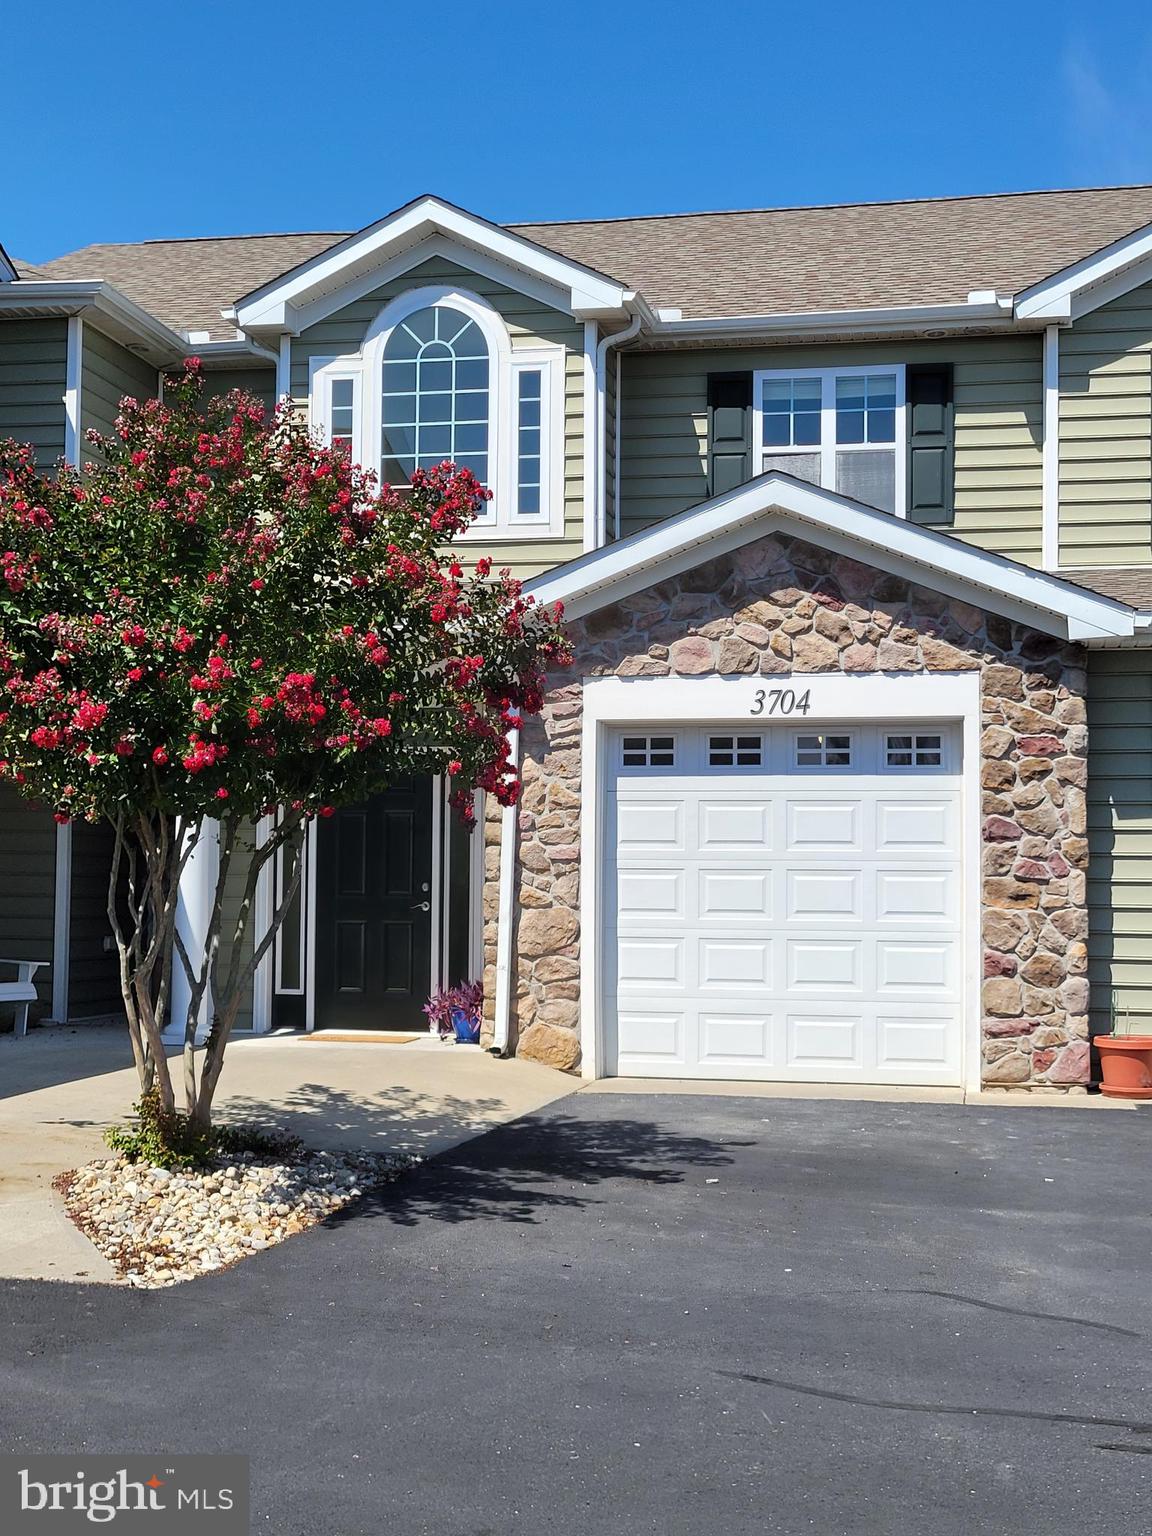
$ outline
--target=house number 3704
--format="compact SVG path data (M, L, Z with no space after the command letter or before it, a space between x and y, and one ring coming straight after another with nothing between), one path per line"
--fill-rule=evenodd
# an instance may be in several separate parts
M756 690L753 705L750 710L750 715L790 715L796 713L806 715L810 708L810 689L798 695L793 689Z

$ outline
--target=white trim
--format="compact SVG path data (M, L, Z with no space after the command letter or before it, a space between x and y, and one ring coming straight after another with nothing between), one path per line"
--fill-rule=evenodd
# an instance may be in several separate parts
M277 359L276 380L276 391L277 403L292 396L291 378L292 352L292 336L286 333L280 337Z
M207 937L219 868L219 822L207 817L202 823L199 835L182 871L177 893L176 923L194 968L206 951ZM170 988L171 1006L163 1036L168 1040L183 1043L191 990L182 964L173 964ZM213 1012L212 988L209 982L201 999L196 1025L196 1040L205 1039Z
M430 993L444 985L445 947L444 941L447 931L444 909L445 895L448 882L444 879L448 841L445 835L444 819L446 783L445 775L432 775L430 788L431 806L430 938Z
M596 407L594 422L595 441L593 455L595 504L593 515L594 534L591 545L585 540L584 549L601 547L608 542L607 513L607 358L609 350L616 349L616 376L614 396L615 425L614 454L618 468L620 416L619 386L620 382L619 347L639 334L644 320L644 313L638 310L624 329L609 334L600 339L595 348L595 371ZM614 475L613 487L615 522L619 527L619 494L618 475Z
M586 321L583 328L583 344L581 373L583 394L582 437L583 518L582 523L582 546L586 552L597 548L602 541L598 539L598 440L597 425L600 414L600 382L597 364L598 327L594 321Z
M678 319L664 318L665 311L657 311L645 327L651 334L662 337L707 338L735 337L753 339L759 336L820 336L839 335L868 336L925 331L1014 329L1011 297L984 291L972 294L967 301L948 304L906 306Z
M275 989L274 968L278 961L278 935L256 968L252 983L252 1025L254 1033L265 1033L272 1029L273 994ZM274 864L278 862L278 855L263 866L258 877L251 918L252 946L256 947L270 926L277 900ZM262 847L267 841L275 824L273 815L260 818L255 830L256 847Z
M1060 564L1059 496L1060 482L1060 423L1059 326L1050 323L1043 332L1043 431L1042 454L1042 565L1045 570L1056 570Z
M892 516L778 472L771 472L605 548L577 559L526 584L526 592L545 605L560 601L575 619L779 529L810 540L815 532L821 545L1064 638L1083 640L1133 634L1134 612L1123 604L935 531Z
M906 369L902 362L811 368L777 368L756 370L753 374L752 409L753 462L761 464L765 455L817 454L820 460L821 486L836 491L836 460L838 451L892 452L894 468L894 515L906 518L906 461L907 439L906 406ZM838 378L863 377L874 374L893 374L896 380L894 439L892 444L839 444L836 440L836 406L835 385ZM818 445L775 448L763 444L762 385L768 379L815 378L821 382L820 441Z
M1015 313L1018 319L1070 320L1147 279L1147 274L1136 266L1152 257L1152 224L1146 224L1115 242L1066 267L1016 296ZM1090 291L1135 271L1135 275L1127 286L1096 295Z
M607 740L612 729L648 723L704 725L748 721L760 678L583 678L582 761L580 1020L583 1077L597 1078L604 1072L601 885L609 854L606 845ZM894 675L800 674L772 679L773 685L820 689L814 722L911 720L958 721L963 733L962 791L964 944L963 969L963 1085L969 1092L980 1089L981 966L980 674L973 672ZM500 939L508 927L501 912Z
M71 315L67 322L66 378L64 399L65 423L64 456L68 463L77 469L80 465L82 448L82 398L83 340L84 322L80 315Z
M622 533L621 494L622 390L622 353L618 348L615 353L615 362L616 372L614 398L615 421L614 442L613 482L614 540L620 540Z
M517 537L522 533L542 537L562 536L564 529L564 474L565 378L566 354L563 345L513 346L508 362L510 377L509 399L510 416L506 447L508 464L507 523L495 526L496 536ZM538 515L521 514L515 509L519 486L518 455L518 376L521 371L541 371L541 509Z
M421 197L240 299L234 308L240 329L295 327L289 316L335 288L342 291L367 268L375 271L394 249L415 245L436 234L445 235L478 252L491 256L568 292L570 311L578 314L617 313L622 307L626 290L599 273L562 257L533 242L434 197Z
M482 277L566 315L570 315L570 292L449 239L434 236L406 249L293 311L291 316L293 332L297 334L318 324L349 305L370 297L385 287L430 261L446 261L461 267L471 276Z
M310 1033L315 1029L316 1013L317 874L318 864L318 822L314 819L308 824L307 839L307 854L304 875L307 884L306 895L306 949L305 956L306 978L305 1009L305 1030Z
M354 463L372 463L368 456L364 418L365 373L363 362L355 358L311 356L309 362L308 410L309 425L330 445L332 440L332 385L339 381L351 381L353 385L353 426L351 455Z
M474 824L470 834L469 851L468 971L469 979L482 977L484 969L484 891L485 877L484 792L476 789L473 793Z
M73 836L72 823L56 823L54 867L54 904L52 978L52 1017L55 1022L66 1023L69 1015L70 967L70 936Z
M511 1036L512 1004L515 990L512 972L513 933L518 865L517 835L519 822L519 808L513 805L503 807L501 818L495 977L493 1052L502 1055L507 1053ZM515 767L519 765L520 731L514 730L508 733L509 761Z
M187 356L190 349L184 337L164 324L109 284L100 280L58 281L21 279L17 282L0 285L0 313L41 317L84 316L97 328L154 366L167 366Z

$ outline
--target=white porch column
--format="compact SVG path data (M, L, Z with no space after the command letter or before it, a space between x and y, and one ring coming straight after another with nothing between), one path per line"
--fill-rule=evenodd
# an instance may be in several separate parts
M219 829L217 821L208 820L203 825L200 836L185 866L179 883L176 921L178 931L195 968L205 951L209 924L219 866ZM188 981L178 956L174 956L172 976L170 1018L164 1033L165 1040L182 1043L190 995ZM197 1023L197 1041L206 1038L211 1017L210 987L201 1001Z

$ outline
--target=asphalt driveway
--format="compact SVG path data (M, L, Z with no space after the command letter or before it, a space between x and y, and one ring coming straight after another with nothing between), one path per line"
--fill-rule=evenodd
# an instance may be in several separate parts
M925 1536L1138 1533L1152 1528L1152 1194L1149 1114L582 1093L444 1154L369 1208L212 1278L160 1293L10 1280L0 1290L0 1413L6 1450L246 1451L253 1466L255 1530L282 1536L618 1536L622 1532Z

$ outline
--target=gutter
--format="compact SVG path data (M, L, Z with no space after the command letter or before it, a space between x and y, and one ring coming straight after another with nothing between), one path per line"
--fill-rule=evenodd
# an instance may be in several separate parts
M649 328L655 337L703 338L793 336L849 331L865 334L880 334L911 329L948 330L992 324L1019 329L1019 319L1014 317L1012 297L989 290L972 291L964 303L767 314L756 316L722 316L686 320L656 313Z
M148 361L160 366L188 355L189 344L185 338L158 320L111 285L99 280L76 281L32 280L22 279L16 283L0 285L0 313L48 317L84 316L87 321Z
M594 537L593 549L603 547L607 541L606 487L607 475L606 444L607 409L606 390L607 355L609 351L635 338L640 332L646 318L645 307L637 309L625 329L604 336L597 345L595 384L597 396L595 456L596 471Z
M492 1055L503 1058L510 1054L511 1019L513 988L511 969L519 805L503 807L501 819L497 927L497 941L493 1039L489 1050ZM510 762L518 770L520 763L520 730L509 731L508 737Z

